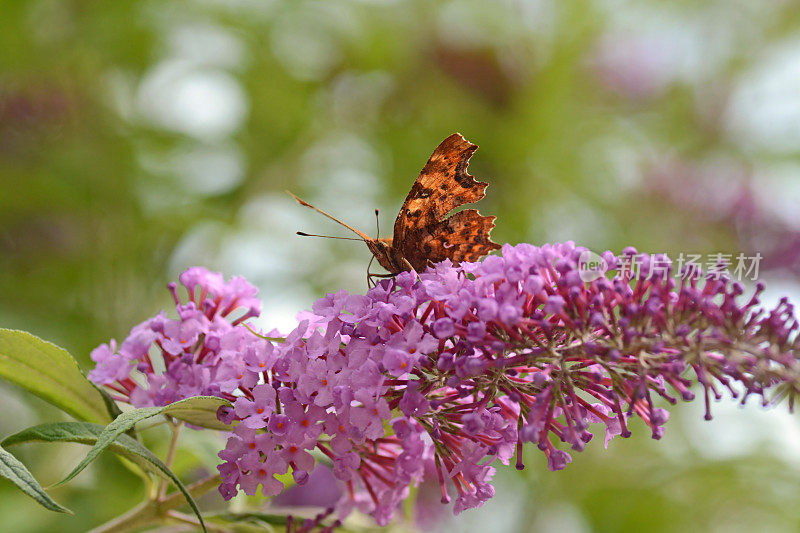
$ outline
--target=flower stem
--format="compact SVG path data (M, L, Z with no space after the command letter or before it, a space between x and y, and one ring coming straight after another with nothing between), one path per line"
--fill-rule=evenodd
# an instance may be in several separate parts
M171 470L178 447L178 440L183 423L181 420L176 422L171 420L169 422L172 435L165 459L165 465ZM163 500L166 494L168 484L168 480L162 478L157 495L157 500Z
M140 529L146 526L163 523L167 516L167 512L186 504L183 494L179 492L174 492L158 500L146 500L127 512L93 529L88 533L123 533ZM212 490L220 484L221 476L217 474L200 480L188 486L187 490L192 497L196 498Z

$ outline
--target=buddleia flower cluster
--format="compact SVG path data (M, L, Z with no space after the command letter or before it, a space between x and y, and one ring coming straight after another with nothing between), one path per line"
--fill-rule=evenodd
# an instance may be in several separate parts
M235 399L232 393L239 388L244 360L268 343L254 337L245 327L236 327L261 313L261 303L257 296L257 289L241 277L235 277L226 283L221 274L212 272L200 267L192 267L181 274L179 279L187 294L187 300L183 303L175 283L170 283L168 287L174 298L178 319L169 319L164 311L133 328L128 337L118 346L114 340L93 350L90 357L97 364L88 376L94 383L108 387L114 399L139 407L162 406L183 399L200 395L210 395Z
M125 360L134 359L160 394L147 393L148 403L124 385L127 375L111 362L113 347L102 347L96 376L137 405L151 405L184 393L217 394L232 400L233 406L218 413L222 421L237 424L220 454L221 493L227 500L238 493L276 495L285 487L276 477L291 471L295 483L304 484L318 461L328 464L344 489L337 511L341 518L353 509L372 514L379 524L387 524L412 487L427 477L438 483L442 503L453 502L454 513L480 506L495 494L491 481L498 463L524 468L523 446L537 446L550 470L560 470L602 430L606 446L615 435L628 436L631 417L642 419L656 439L661 437L669 414L662 406L693 399L697 382L707 405L726 391L743 402L755 394L764 404L787 396L791 403L800 388L796 318L791 304L785 299L769 312L759 302L762 285L749 298L741 285L721 275L676 276L665 256L650 256L629 248L620 255L603 253L604 275L587 276L581 261L589 251L569 243L541 246L505 244L501 254L477 263L438 263L423 273L405 272L381 282L364 294L332 293L317 301L283 342L270 343L224 315L246 300L244 318L256 313L253 293L212 282L217 292L181 278L191 297L169 329L179 330L199 312L223 334L191 333L178 354L165 347L167 327L146 325L135 328L131 339L145 330L148 347L156 346L179 372L152 373L142 357L132 358L128 341L118 350ZM180 371L213 377L181 389Z
M724 277L672 276L671 266L658 272L625 268L634 260L644 266L657 259L629 249L623 255L603 254L608 273L586 282L579 263L586 250L569 243L541 247L504 245L501 255L455 266L446 261L422 273L404 272L358 296L341 291L319 300L285 341L264 352L258 361L266 367L248 380L255 386L242 385L229 419L242 421L221 453L222 494L230 498L239 488L252 495L260 485L264 494L277 494L282 488L273 476L291 470L297 483L304 482L315 462L313 452L326 460L346 489L342 510L354 507L373 514L379 524L387 524L412 484L419 483L430 463L440 486L442 503L455 499L454 512L479 506L495 494L491 481L497 462L523 468L522 449L529 442L541 450L551 471L563 469L572 459L566 450L581 451L601 427L606 445L614 435L630 436L629 419L639 417L659 439L669 412L656 405L693 399L692 384L699 381L708 406L710 397L720 398L723 388L743 401L752 394L769 402L768 391L793 397L798 389L797 324L792 307L785 299L770 313L760 307L757 294L744 299L742 286Z

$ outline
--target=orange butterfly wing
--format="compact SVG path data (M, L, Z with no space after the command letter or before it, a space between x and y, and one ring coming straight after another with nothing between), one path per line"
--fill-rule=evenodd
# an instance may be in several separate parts
M416 271L424 270L430 262L438 262L448 258L454 262L467 261L476 261L493 250L501 248L498 244L491 241L490 236L496 216L481 216L476 209L467 209L445 218L448 213L463 205L476 202L484 197L487 183L475 180L467 171L468 161L478 146L467 141L457 132L443 141L434 151L409 192L395 222L392 244L393 252L409 262Z

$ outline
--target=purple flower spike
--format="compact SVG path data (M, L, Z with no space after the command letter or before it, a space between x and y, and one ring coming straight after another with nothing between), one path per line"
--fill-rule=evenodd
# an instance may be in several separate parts
M190 301L182 306L174 288L180 321L160 316L135 328L116 354L114 343L97 348L91 355L98 364L91 377L135 405L156 405L202 391L214 391L236 402L234 408L220 413L220 418L239 423L220 454L221 495L228 499L238 492L276 494L283 486L275 477L290 472L297 483L305 483L316 463L311 451L326 455L343 490L337 509L340 517L355 508L372 514L378 524L386 524L409 493L409 486L428 478L438 485L442 502L454 500L454 513L480 506L495 494L491 482L497 463L523 468L523 447L528 443L544 453L541 466L562 471L573 459L566 450L582 451L600 430L606 447L614 436L630 437L629 420L637 416L658 440L663 434L670 414L663 406L694 398L693 385L703 394L707 407L725 391L759 396L765 404L786 397L793 401L800 391L798 324L790 301L783 299L773 311L760 307L757 294L745 298L743 287L722 276L694 276L677 281L666 257L651 257L627 247L621 255L602 253L604 275L582 276L581 259L588 250L569 242L538 247L526 244L503 246L502 255L487 257L482 263L440 263L421 273L404 273L381 282L361 296L339 291L317 301L286 341L274 346L235 326L228 315L241 306L245 315L258 308L254 291L240 277L226 284L220 275L193 268L180 277ZM129 375L136 365L150 387L142 388ZM154 355L164 359L166 372L157 372ZM631 271L631 264L652 270L652 276Z
M169 320L164 312L134 327L117 352L114 341L109 345L102 345L91 353L97 365L88 376L95 384L108 386L114 399L140 407L163 405L185 398L201 395L215 395L234 401L239 385L251 388L258 383L260 375L269 369L274 361L272 345L254 335L243 326L237 327L242 321L258 315L261 305L256 298L256 289L242 278L234 278L227 284L221 274L210 272L200 267L192 267L180 275L180 282L187 290L189 301L183 304L175 282L167 285L176 303L177 320ZM243 313L237 311L238 319L231 314L238 309L244 309ZM220 414L227 419L231 414L227 411Z

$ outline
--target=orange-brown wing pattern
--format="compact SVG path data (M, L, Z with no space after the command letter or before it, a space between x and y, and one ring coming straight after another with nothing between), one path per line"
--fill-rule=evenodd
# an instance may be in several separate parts
M445 219L446 215L454 209L463 205L476 202L484 197L487 183L475 180L467 171L468 162L477 147L456 133L444 140L434 151L415 182L405 201L395 222L393 244L394 251L406 259L417 270L425 269L429 261L436 262L449 258L455 262L476 260L500 246L490 240L489 234L494 225L495 217L483 217L474 209L463 211Z
M411 231L410 240L403 248L403 255L417 271L424 270L430 262L438 262L448 258L455 262L466 261L476 261L493 250L501 246L491 241L489 236L494 224L495 216L481 216L475 209L468 209L455 214L430 226Z

